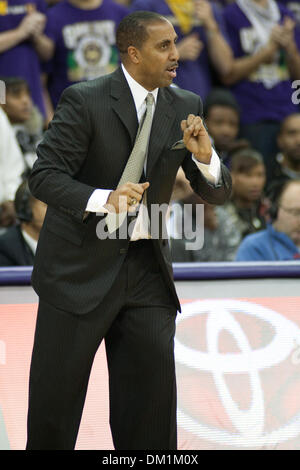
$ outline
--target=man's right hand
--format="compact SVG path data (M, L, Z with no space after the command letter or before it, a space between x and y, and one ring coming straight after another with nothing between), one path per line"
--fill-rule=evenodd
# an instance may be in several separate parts
M137 206L142 199L144 191L150 186L150 182L138 183L134 183L128 182L117 189L111 192L108 198L107 203L103 206L109 210L111 210L113 205L114 210L116 213L123 212L134 212ZM131 203L136 200L135 204Z

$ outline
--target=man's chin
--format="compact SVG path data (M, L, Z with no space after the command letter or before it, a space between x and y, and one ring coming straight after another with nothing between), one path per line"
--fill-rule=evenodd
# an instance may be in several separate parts
M171 79L164 78L163 80L162 78L160 85L157 87L162 88L167 87L172 85L173 83L173 79L169 78Z

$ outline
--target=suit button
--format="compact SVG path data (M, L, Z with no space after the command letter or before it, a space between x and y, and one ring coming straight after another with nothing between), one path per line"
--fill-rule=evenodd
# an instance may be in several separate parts
M121 248L120 250L120 254L126 254L127 253L127 249L125 248Z

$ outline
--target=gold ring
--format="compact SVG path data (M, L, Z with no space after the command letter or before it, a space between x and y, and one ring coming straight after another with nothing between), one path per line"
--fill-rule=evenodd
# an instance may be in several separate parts
M137 199L135 197L131 197L130 199L129 206L132 206L137 204Z

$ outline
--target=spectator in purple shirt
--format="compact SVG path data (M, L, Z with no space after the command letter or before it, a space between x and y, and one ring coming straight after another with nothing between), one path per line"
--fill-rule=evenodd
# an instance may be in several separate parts
M5 1L0 1L0 74L7 76L16 76L24 78L28 83L34 101L42 113L45 112L42 91L40 63L39 58L44 60L48 58L48 43L47 39L43 33L46 21L46 5L43 0L9 0L9 2Z
M240 106L241 112L242 135L250 141L253 146L264 156L268 177L272 171L276 150L276 138L281 120L290 114L297 111L297 107L292 101L292 80L299 78L300 74L300 29L296 25L290 12L282 5L272 0L237 0L234 4L230 5L225 9L224 16L231 45L235 58L232 68L224 82L230 86Z
M77 82L96 78L111 72L119 65L119 59L115 43L115 30L122 18L128 13L128 9L116 3L112 0L63 0L56 5L50 8L47 15L48 20L45 32L52 44L52 60L46 69L49 74L48 88L52 104L55 109L62 92L65 88Z
M180 57L180 66L177 72L177 78L173 81L180 87L195 92L205 99L209 92L212 86L211 63L218 74L222 75L230 70L232 57L231 49L225 39L226 33L220 9L214 2L209 2L205 0L134 0L132 4L131 10L144 10L156 12L167 17L174 27L178 36L178 50Z

